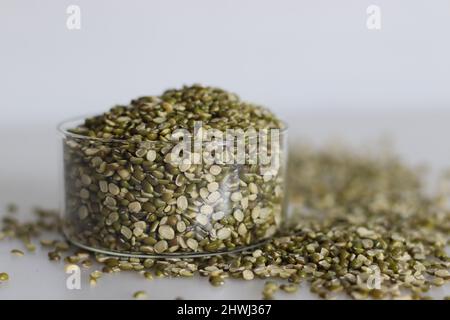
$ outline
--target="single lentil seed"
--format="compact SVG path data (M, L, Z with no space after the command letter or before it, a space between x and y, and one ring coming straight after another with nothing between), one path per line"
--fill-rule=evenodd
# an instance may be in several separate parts
M11 254L12 254L16 256L20 257L24 256L24 252L18 249L13 249L11 250Z
M161 226L160 226L158 231L162 239L166 239L169 240L174 239L175 235L175 233L173 229L168 225L163 225Z
M243 278L243 279L248 280L252 280L254 279L254 275L252 271L250 270L244 270L242 274Z
M133 294L133 298L138 299L147 299L148 297L147 293L144 291L137 291Z
M3 281L4 282L9 280L9 275L5 272L1 272L0 275L0 281Z

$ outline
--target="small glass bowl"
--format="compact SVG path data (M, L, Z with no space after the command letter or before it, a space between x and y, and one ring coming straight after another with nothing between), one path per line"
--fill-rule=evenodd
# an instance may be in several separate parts
M63 122L58 128L62 141L63 179L63 200L62 207L63 231L68 240L80 247L105 254L140 258L171 257L193 257L235 252L259 245L274 235L282 225L286 211L285 180L287 149L287 129L280 130L277 149L270 141L265 149L271 160L269 164L252 163L246 154L244 163L236 161L219 162L211 160L211 154L216 158L218 148L214 153L211 142L201 142L201 163L190 154L190 161L173 162L170 155L180 143L172 141L135 141L93 138L68 131L83 123L83 119ZM247 152L251 148L244 146Z

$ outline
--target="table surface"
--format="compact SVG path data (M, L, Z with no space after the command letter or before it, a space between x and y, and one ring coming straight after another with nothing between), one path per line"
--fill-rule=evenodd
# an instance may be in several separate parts
M89 273L95 268L82 272L81 290L67 290L66 281L69 275L64 272L63 263L50 262L39 247L35 253L27 253L22 257L11 256L10 249L21 248L21 244L15 241L0 241L0 272L8 272L11 280L0 285L0 299L130 299L136 290L146 290L150 299L170 299L181 298L204 299L260 299L264 281L260 280L245 282L237 280L228 280L225 285L219 288L211 287L206 278L182 279L155 279L149 282L135 273L123 273L104 276L94 288L88 284ZM389 136L393 140L394 149L410 164L429 164L431 177L435 176L438 171L450 165L450 148L446 145L448 141L450 109L414 111L409 110L391 111L387 110L366 112L353 110L336 113L331 113L326 111L296 112L289 116L290 132L290 139L299 137L314 144L321 144L331 139L335 141L339 139L358 148L366 148ZM11 202L20 204L20 217L25 219L33 206L48 208L58 207L59 189L58 141L53 124L39 126L23 128L16 127L0 128L2 138L0 164L0 208ZM291 295L278 292L276 299L315 299L317 296L310 294L307 284L303 284L298 293ZM450 294L450 285L431 291L431 297L440 298Z

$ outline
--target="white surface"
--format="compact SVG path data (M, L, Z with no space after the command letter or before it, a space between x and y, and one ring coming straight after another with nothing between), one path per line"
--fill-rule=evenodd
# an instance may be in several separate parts
M0 272L5 271L9 273L11 278L9 282L0 286L0 299L21 298L93 299L97 298L116 299L129 299L136 290L147 290L151 299L172 299L178 297L201 299L260 299L264 281L227 281L223 287L217 288L211 287L206 278L184 279L156 279L151 282L134 273L123 273L116 275L105 275L94 289L89 287L88 279L89 272L83 271L82 290L67 290L65 285L67 276L64 272L62 263L55 263L47 261L46 252L38 252L21 257L11 256L9 252L12 248L20 247L17 242L0 242ZM339 114L326 112L300 113L293 114L289 119L291 138L299 136L316 144L339 137L359 147L366 148L383 136L387 135L395 138L394 149L412 164L428 163L437 171L450 165L450 149L448 145L450 110L440 110L397 112L360 112L349 110ZM50 208L58 206L58 161L56 132L50 125L44 129L36 128L16 128L13 132L0 129L0 135L8 138L0 140L1 155L0 160L0 209L8 202L18 202L24 210L35 205ZM279 294L276 298L287 298L304 299L315 298L304 283L298 294L294 295ZM450 294L450 286L432 291L434 297L439 298Z

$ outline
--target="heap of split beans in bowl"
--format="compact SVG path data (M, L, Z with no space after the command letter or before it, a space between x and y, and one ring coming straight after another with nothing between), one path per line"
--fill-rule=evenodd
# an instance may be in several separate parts
M128 259L94 254L76 249L64 242L43 238L43 233L59 235L60 219L56 212L39 209L37 219L23 224L13 213L4 217L1 238L9 237L20 239L31 252L34 248L33 242L40 241L49 251L50 260L63 260L68 264L77 264L91 272L90 283L107 281L105 273L134 272L145 280L155 277L208 277L212 285L220 286L231 278L246 280L265 279L262 298L268 299L276 297L277 290L293 293L299 290L310 290L319 296L328 299L347 295L355 299L373 298L378 299L428 299L427 293L432 287L445 285L449 279L449 258L445 251L450 236L450 214L448 203L448 178L441 181L446 188L431 196L424 192L419 171L409 167L391 155L375 156L350 150L314 149L302 146L292 146L290 153L289 167L291 203L295 213L292 226L259 248L238 254L189 259ZM151 283L136 289L135 298L146 298L148 285L151 297ZM0 281L6 281L8 275L2 273Z
M212 137L207 136L209 130L213 133L221 132L224 140L230 130L240 129L244 132L275 129L282 129L282 124L268 109L241 101L238 96L221 89L195 85L166 91L160 96L141 97L124 106L116 106L106 113L87 119L79 126L69 130L73 135L66 135L64 145L67 234L77 242L95 248L125 253L152 254L203 253L233 250L257 243L274 235L282 221L284 186L283 170L279 169L269 172L258 163L247 161L238 164L234 159L239 155L223 147L222 143L205 145ZM180 128L202 137L201 141L192 141L192 147L187 150L189 157L177 162L173 161L178 154L174 154L180 138ZM269 144L258 144L258 156L263 146L269 155L271 149ZM199 143L200 151L194 150L194 143ZM246 160L252 154L245 152ZM245 148L249 151L250 145L246 143Z

